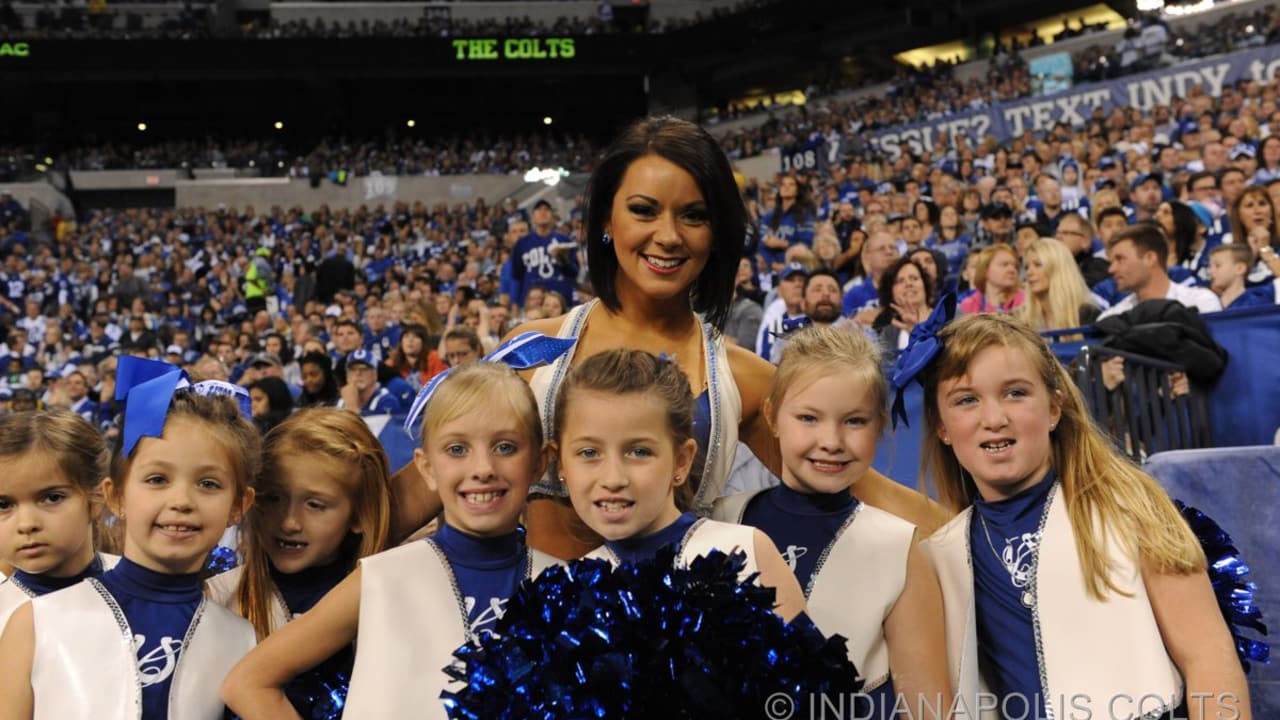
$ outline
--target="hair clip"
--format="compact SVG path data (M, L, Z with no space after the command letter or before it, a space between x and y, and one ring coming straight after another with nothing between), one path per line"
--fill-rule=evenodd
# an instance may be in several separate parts
M904 398L905 390L912 380L920 381L919 376L932 362L943 349L943 343L937 334L955 317L956 299L954 294L948 293L941 298L927 319L914 326L910 332L908 344L897 359L890 382L891 390L896 394L891 413L895 429L899 420L909 427Z

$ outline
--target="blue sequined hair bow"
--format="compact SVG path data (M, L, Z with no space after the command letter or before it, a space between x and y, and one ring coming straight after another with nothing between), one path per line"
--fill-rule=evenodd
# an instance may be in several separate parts
M895 397L892 408L892 418L895 429L900 419L904 425L909 425L905 407L904 391L914 379L918 381L921 374L944 348L938 333L955 317L956 299L954 294L948 293L943 295L927 319L912 328L907 346L898 357L890 381L891 390Z
M115 401L125 403L122 437L124 456L129 456L143 437L161 437L171 402L178 391L185 390L204 396L226 396L236 401L243 416L247 419L252 419L251 399L247 390L231 383L215 380L192 383L187 373L177 366L163 362L126 355L119 357L116 374Z
M576 343L576 339L551 337L537 332L525 332L505 342L483 357L479 362L503 362L518 371L537 367L554 361L566 352ZM454 369L450 368L431 379L416 396L404 421L403 430L412 438L417 439L414 427L423 414L428 403L438 387Z

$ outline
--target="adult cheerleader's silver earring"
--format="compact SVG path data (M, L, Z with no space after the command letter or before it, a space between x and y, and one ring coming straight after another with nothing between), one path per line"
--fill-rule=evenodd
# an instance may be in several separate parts
M608 232L606 231L602 233L601 240L603 244L607 244L611 243L612 239Z

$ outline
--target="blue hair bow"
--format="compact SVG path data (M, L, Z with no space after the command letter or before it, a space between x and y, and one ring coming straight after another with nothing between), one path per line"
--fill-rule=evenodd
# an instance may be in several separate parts
M483 357L479 362L502 362L517 370L523 370L537 367L554 361L566 352L576 343L576 339L551 337L537 332L525 332L508 340ZM437 388L454 369L450 368L432 378L422 389L415 398L405 419L402 429L412 438L417 438L413 429Z
M247 419L252 419L251 399L248 392L243 388L224 381L212 380L191 384L188 374L180 368L168 363L125 355L118 359L115 401L125 403L124 421L122 435L124 455L128 457L143 437L161 437L170 404L176 392L185 389L203 396L227 396L236 401L242 415Z
M920 373L927 368L943 348L943 344L937 336L944 326L955 317L956 299L954 294L948 292L941 299L928 318L914 326L910 332L908 344L897 359L890 382L891 389L896 396L891 410L895 429L899 420L905 425L909 425L905 407L904 392L912 380L917 380Z
M780 331L772 333L775 338L783 338L795 332L812 325L813 321L806 315L800 315L793 317L784 317L781 321L781 326Z

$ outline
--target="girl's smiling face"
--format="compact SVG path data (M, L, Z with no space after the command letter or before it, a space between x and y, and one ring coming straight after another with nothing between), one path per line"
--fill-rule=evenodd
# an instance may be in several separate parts
M494 537L515 531L531 485L544 471L547 456L542 448L535 446L527 428L508 412L503 402L483 404L478 410L462 414L431 433L422 447L415 451L415 463L431 489L439 494L447 523L456 529L477 537Z
M660 398L651 393L620 394L573 388L568 401L558 449L560 469L576 512L590 528L608 541L651 535L673 523L680 515L674 500L674 489L688 478L697 446L693 439L677 444L668 423L667 409Z
M145 568L168 574L187 574L202 569L207 553L216 546L226 528L238 523L253 498L253 489L247 489L241 494L226 447L203 422L178 414L167 421L161 438L145 437L138 442L122 487L115 488L111 479L104 481L104 489L114 512L125 524L124 555Z

